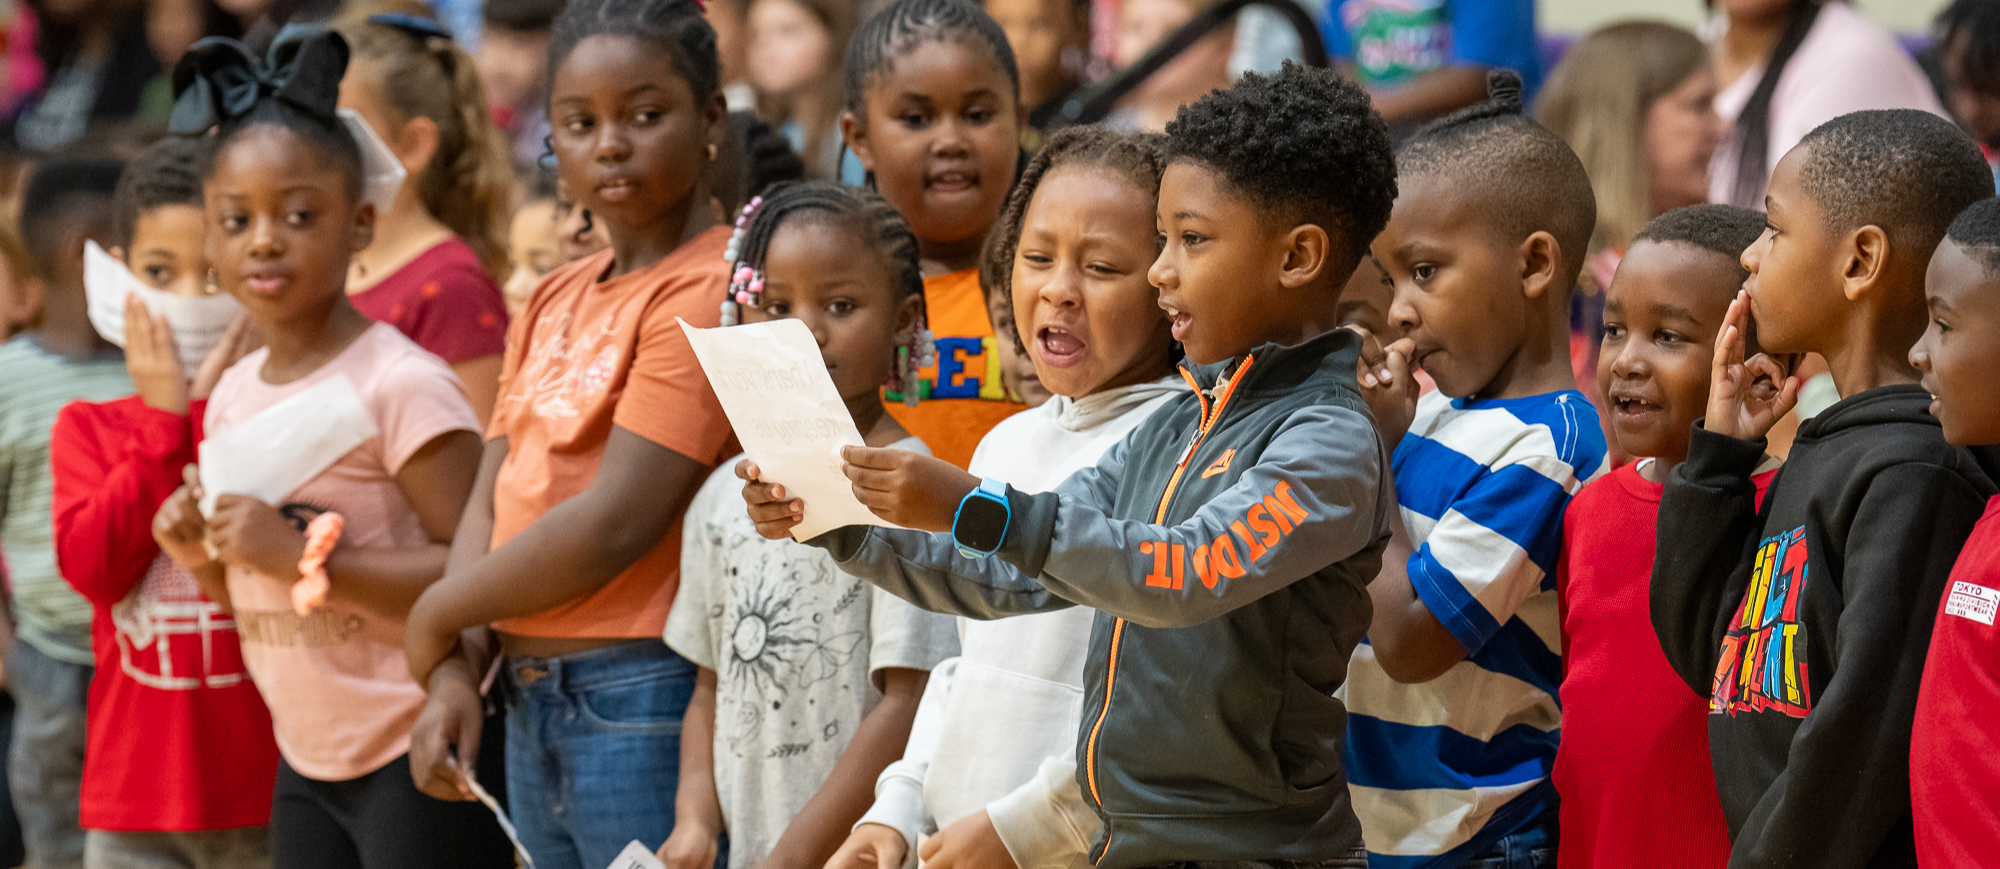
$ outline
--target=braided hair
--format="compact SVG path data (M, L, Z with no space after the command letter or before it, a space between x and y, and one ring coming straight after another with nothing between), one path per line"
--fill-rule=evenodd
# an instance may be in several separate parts
M355 69L388 108L405 120L422 116L437 124L439 146L429 162L412 181L426 210L469 244L489 271L497 271L506 261L507 206L512 182L511 158L506 141L490 119L484 90L472 58L438 25L425 28L429 16L414 13L361 16L345 22L338 28L354 49Z
M871 80L892 70L898 60L920 46L936 41L985 46L1013 86L1013 96L1018 102L1020 78L1016 58L1003 29L979 4L964 0L897 0L866 20L851 36L847 47L845 73L846 110L865 123L865 91Z
M990 311L997 296L1012 317L1012 269L1027 211L1042 180L1058 168L1072 166L1108 169L1127 179L1149 196L1157 198L1161 178L1168 161L1166 135L1150 133L1119 133L1098 125L1064 128L1053 135L1027 165L999 217L982 257L982 286L988 297ZM1017 329L1014 339L1021 352L1027 352Z
M597 35L630 37L669 54L676 71L688 84L697 103L705 103L717 93L720 75L715 32L704 17L699 0L572 0L556 19L549 39L547 71L549 89L553 93L554 75L581 41Z
M1425 125L1396 152L1397 172L1405 179L1436 177L1448 179L1461 196L1482 212L1482 220L1512 243L1544 230L1555 238L1563 255L1562 287L1574 285L1596 224L1596 198L1581 159L1557 134L1522 114L1521 79L1513 70L1497 69L1488 73L1488 99Z

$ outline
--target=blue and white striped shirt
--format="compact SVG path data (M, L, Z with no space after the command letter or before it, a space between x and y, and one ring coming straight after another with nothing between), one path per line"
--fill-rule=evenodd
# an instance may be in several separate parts
M1391 459L1402 517L1416 551L1407 569L1416 594L1470 653L1444 674L1424 684L1399 684L1385 674L1366 641L1356 648L1341 696L1350 712L1345 764L1372 867L1453 867L1552 808L1553 789L1548 780L1560 733L1558 691L1563 669L1555 577L1568 498L1606 467L1606 445L1595 409L1581 393L1572 390L1516 399L1452 400L1434 392L1421 398L1413 425Z

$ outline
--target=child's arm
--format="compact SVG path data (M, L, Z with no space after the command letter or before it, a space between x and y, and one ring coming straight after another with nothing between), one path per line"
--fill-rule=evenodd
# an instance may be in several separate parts
M861 817L837 852L826 862L826 869L894 869L904 865L908 856L915 851L917 841L932 820L924 798L924 784L944 725L960 658L954 657L938 663L930 672L915 715L902 757L888 765L876 779L873 803Z
M415 548L336 546L325 564L332 585L344 596L386 613L406 612L422 592L443 574L447 554L481 460L478 436L469 430L454 430L431 439L406 461L395 475L398 490L417 517L430 542ZM266 575L281 578L295 577L306 539L274 507L254 498L222 494L209 521L208 537L222 562L247 566Z
M1842 609L1835 635L1804 637L1815 662L1831 660L1831 674L1794 735L1785 767L1733 837L1732 864L1748 866L1811 866L1825 869L1868 867L1883 842L1906 836L1911 803L1909 757L1915 708L1934 619L1954 561L1984 508L1985 498L1956 470L1912 462L1890 467L1871 479L1849 523L1840 586ZM1986 727L1990 722L1964 721L1959 726ZM1806 582L1825 582L1832 578L1812 576Z
M181 483L181 468L194 460L194 442L188 416L147 406L116 431L103 430L91 407L78 403L62 408L50 436L55 555L63 577L86 599L104 606L122 600L143 577L160 551L151 534L155 514ZM130 449L123 461L110 462L100 436L124 440Z
M884 681L882 700L863 718L848 746L842 751L830 775L787 826L760 869L817 869L825 865L872 802L875 783L882 770L903 754L928 676L927 671L897 667L879 670Z
M1693 427L1687 460L1673 469L1661 500L1649 597L1650 618L1667 661L1698 696L1710 696L1722 639L1743 590L1758 543L1759 522L1753 476L1765 453L1762 437L1795 402L1799 383L1766 355L1745 360L1743 334L1749 319L1747 296L1740 293L1728 309L1712 360L1711 389L1705 418ZM1758 388L1758 376L1771 377L1780 389Z
M717 675L713 669L698 667L696 686L685 711L680 740L680 755L673 830L656 855L670 869L708 869L713 866L719 849L718 838L725 828L714 773L713 745L715 740Z
M1322 405L1297 412L1273 436L1257 463L1185 521L1168 526L1110 516L1129 440L1113 447L1096 466L1076 473L1053 492L1030 495L1009 488L1012 522L996 558L968 559L958 555L948 535L849 527L807 541L834 554L842 568L926 609L985 619L1072 604L1090 606L1148 627L1199 625L1342 560L1372 551L1386 535L1390 509L1385 453L1366 414ZM946 530L965 488L937 490L871 467L849 473L864 504L886 492L911 504L896 512L928 530ZM848 447L849 464L919 466L908 453ZM745 488L761 530L789 506L753 485Z
M710 472L702 463L614 425L598 471L588 489L554 507L505 544L462 568L457 566L412 608L408 629L412 669L424 673L450 651L461 628L537 613L596 591L658 545ZM478 502L489 515L492 509L490 496Z

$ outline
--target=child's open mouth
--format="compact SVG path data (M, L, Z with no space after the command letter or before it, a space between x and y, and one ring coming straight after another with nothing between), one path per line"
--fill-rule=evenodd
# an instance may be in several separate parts
M1657 404L1634 398L1614 398L1612 403L1618 417L1622 419L1641 419L1663 411L1663 407Z
M1036 338L1040 353L1042 363L1057 368L1066 368L1077 364L1082 361L1086 345L1080 337L1068 331L1054 327L1044 327L1037 331Z
M1183 341L1191 320L1191 315L1172 307L1166 307L1165 309L1169 315L1170 321L1170 329L1173 339L1177 341Z
M962 192L969 191L977 185L976 177L970 173L959 171L948 171L930 176L927 180L927 187L933 191L940 192Z

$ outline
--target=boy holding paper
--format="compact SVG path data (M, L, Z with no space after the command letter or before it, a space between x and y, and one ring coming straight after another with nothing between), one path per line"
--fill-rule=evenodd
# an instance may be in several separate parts
M101 336L122 345L136 394L108 402L77 401L61 409L51 439L56 556L64 577L94 608L92 636L96 665L90 693L80 815L89 865L114 865L181 854L209 855L199 866L268 866L267 824L278 758L268 711L245 672L234 617L201 592L196 577L161 553L150 532L154 514L182 482L184 466L194 461L207 397L224 369L247 350L240 321L224 336L207 327L240 309L228 296L207 296L199 140L175 137L154 144L127 169L114 198L113 253L123 259L87 266L86 283ZM149 311L131 285L174 294L185 302L172 311ZM220 584L220 566L210 566L208 582Z
M6 679L18 704L13 743L9 749L9 777L31 866L75 865L85 848L78 822L78 793L83 771L86 695L92 673L91 604L65 584L57 564L51 520L50 433L60 408L74 400L103 401L131 393L132 385L116 347L96 334L87 317L82 275L84 248L90 238L109 238L112 194L123 166L103 160L56 160L43 165L29 182L23 198L22 235L46 290L42 324L0 347L0 531L11 579L11 605L19 633L11 636L13 620L0 617Z

